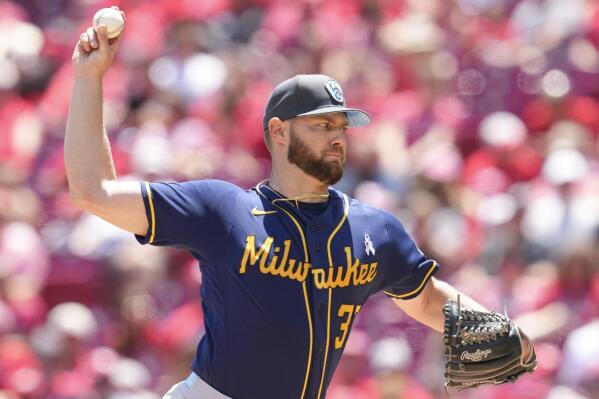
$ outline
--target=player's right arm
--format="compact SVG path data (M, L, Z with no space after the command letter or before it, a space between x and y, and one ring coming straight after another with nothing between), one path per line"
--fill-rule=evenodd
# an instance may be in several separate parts
M74 80L65 134L65 163L70 196L77 206L100 217L118 227L136 234L145 235L149 227L139 182L118 181L116 175L111 154L109 141L104 128L103 117L103 99L102 78L112 63L118 47L121 36L111 40L107 38L105 29L100 28L97 34L89 27L81 36L73 53L72 61L74 76Z

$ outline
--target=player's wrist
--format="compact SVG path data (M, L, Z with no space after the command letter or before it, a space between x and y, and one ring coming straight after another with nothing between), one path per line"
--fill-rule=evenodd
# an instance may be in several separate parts
M73 74L75 81L88 82L101 82L108 68L91 68L83 66L75 66L73 69Z
M74 85L81 87L95 87L102 84L104 73L99 73L82 72L78 73L74 73Z

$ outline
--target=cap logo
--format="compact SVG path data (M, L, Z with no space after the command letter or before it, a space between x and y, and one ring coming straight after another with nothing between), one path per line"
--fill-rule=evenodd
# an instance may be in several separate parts
M338 82L332 79L330 80L326 81L325 86L327 90L334 100L340 103L344 103L344 98L342 89Z

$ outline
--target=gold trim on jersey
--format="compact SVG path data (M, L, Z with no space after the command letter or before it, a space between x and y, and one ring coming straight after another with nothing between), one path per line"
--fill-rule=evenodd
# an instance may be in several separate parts
M308 385L310 371L312 358L313 344L313 329L310 307L305 279L302 282L302 287L309 327L309 344L307 365L302 392L300 398L303 399ZM298 230L301 238L304 251L304 265L310 265L307 246L304 234L300 224L287 210L271 202L275 206L283 211L293 222ZM260 190L260 182L256 187L256 191L262 196L268 200L268 199ZM305 267L307 271L307 266L305 266Z
M155 235L155 213L154 209L152 193L150 185L147 181L145 184L150 210L151 219L150 224L151 224L150 229L151 232L150 237L148 242L149 244L153 243Z
M326 342L325 353L322 370L320 386L318 392L317 399L320 399L324 382L326 370L329 349L330 339L330 319L331 311L332 293L332 289L330 286L328 289L328 299L327 322L327 327ZM343 193L344 209L344 213L339 223L333 231L329 237L327 243L327 252L329 263L329 270L334 267L331 250L331 246L332 240L339 230L344 223L347 217L349 209L349 202L346 195Z
M307 291L306 281L305 280L302 284L303 293L305 302L309 325L310 334L309 335L309 346L307 366L301 397L299 398L303 399L308 385L310 371L312 359L313 343L313 327L311 317L311 311Z
M434 260L433 263L431 267L418 287L414 290L410 292L403 294L399 295L391 293L387 291L382 291L386 294L394 298L401 299L411 296L417 293L423 288L429 277L437 267L437 264Z

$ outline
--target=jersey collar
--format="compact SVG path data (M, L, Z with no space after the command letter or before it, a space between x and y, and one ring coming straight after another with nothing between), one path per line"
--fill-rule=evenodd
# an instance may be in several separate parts
M268 185L268 180L263 180L251 189L265 197L272 203L273 200L282 199L286 198L280 193ZM328 190L329 196L328 200L341 200L342 198L341 193L329 186ZM291 204L291 206L295 208L293 200L289 199L288 201L276 201L278 205L285 203Z

